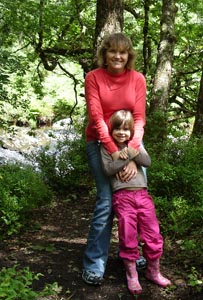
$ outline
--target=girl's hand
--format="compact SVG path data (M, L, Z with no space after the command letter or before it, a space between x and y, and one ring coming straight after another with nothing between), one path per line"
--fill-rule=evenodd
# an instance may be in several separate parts
M130 161L128 165L123 168L123 170L119 171L116 175L117 179L118 179L123 182L127 182L134 177L136 177L137 173L137 167L135 162L134 161Z

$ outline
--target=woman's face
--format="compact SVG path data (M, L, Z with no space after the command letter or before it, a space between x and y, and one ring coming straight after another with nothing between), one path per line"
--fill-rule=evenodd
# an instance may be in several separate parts
M128 57L129 55L127 50L119 50L111 48L106 51L106 58L107 70L112 73L119 73L123 72L128 61Z

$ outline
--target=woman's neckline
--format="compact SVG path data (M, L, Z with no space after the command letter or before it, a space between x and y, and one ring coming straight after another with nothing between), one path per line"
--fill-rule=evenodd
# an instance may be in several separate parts
M102 69L104 70L106 74L112 77L119 77L125 74L125 72L126 74L128 70L126 67L122 72L116 73L109 72L106 68Z

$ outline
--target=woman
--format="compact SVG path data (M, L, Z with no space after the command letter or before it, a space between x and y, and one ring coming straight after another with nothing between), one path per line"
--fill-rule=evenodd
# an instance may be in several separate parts
M112 193L109 179L102 169L102 165L100 151L100 142L114 160L118 157L118 148L109 133L109 120L111 115L116 111L123 109L130 110L133 115L135 127L135 135L128 145L135 149L139 149L142 139L144 131L145 119L146 97L146 84L144 76L140 73L134 70L135 52L132 46L131 40L122 33L113 33L104 38L97 55L99 68L89 72L86 76L85 81L85 94L89 121L86 129L87 151L88 161L96 183L97 193L97 201L93 216L87 241L87 245L84 257L83 264L84 269L82 276L83 280L87 283L95 285L101 284L105 270L107 261L113 220L112 207ZM136 176L137 169L134 161L132 161L117 174L121 181L127 181Z

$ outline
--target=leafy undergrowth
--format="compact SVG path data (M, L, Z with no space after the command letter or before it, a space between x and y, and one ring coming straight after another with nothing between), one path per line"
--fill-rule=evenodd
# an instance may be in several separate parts
M125 274L122 262L117 258L118 243L116 225L116 220L115 222L109 258L106 272L104 282L101 287L93 287L85 284L81 279L82 261L91 215L94 207L94 199L89 198L84 190L78 190L77 195L73 194L64 200L59 200L50 207L46 207L35 210L30 222L31 226L20 236L1 242L0 261L1 259L1 268L11 268L17 265L21 268L27 268L35 274L44 274L37 280L33 281L32 286L33 290L40 291L47 285L57 284L57 295L35 298L39 300L96 300L100 299L115 300L130 300L134 299L145 300L203 300L202 281L202 258L190 256L189 258L182 255L180 246L177 242L172 245L166 241L165 243L166 247L161 263L162 272L172 280L173 286L166 289L162 289L147 281L144 276L144 271L140 271L139 277L144 292L139 296L133 298L129 293L126 287ZM8 300L8 297L0 299Z

